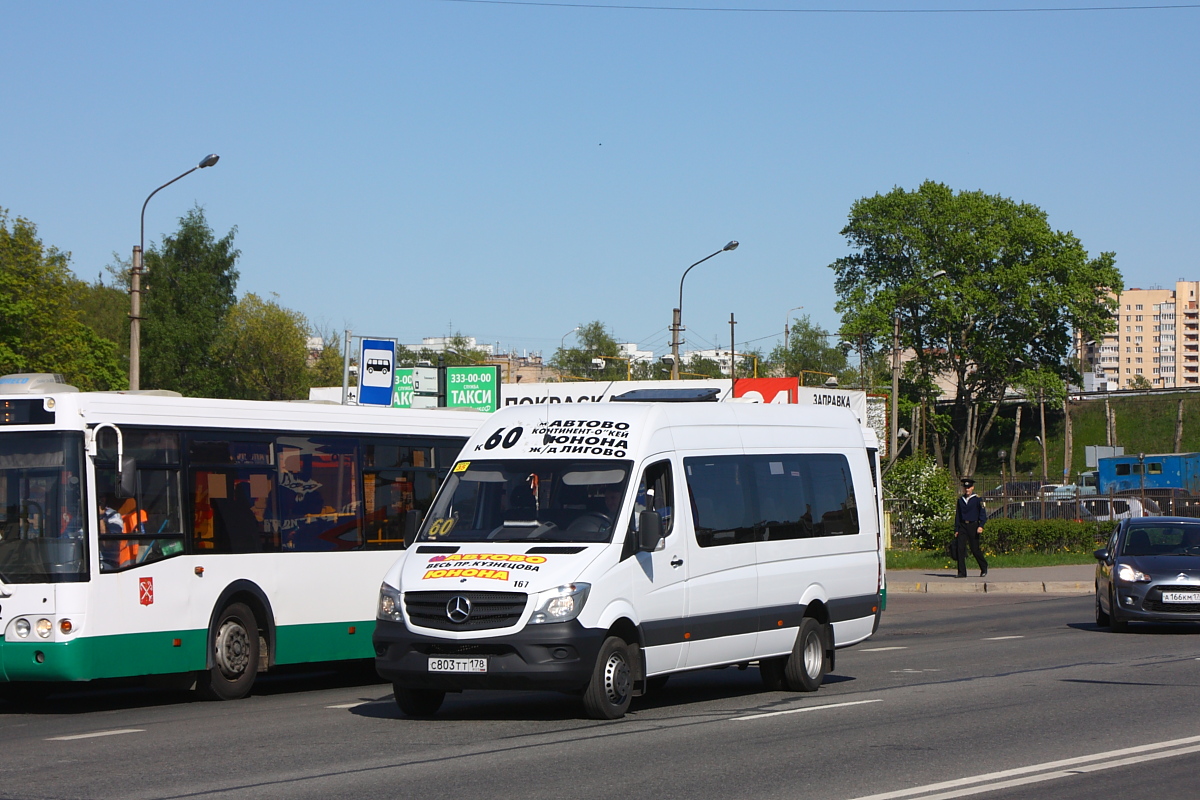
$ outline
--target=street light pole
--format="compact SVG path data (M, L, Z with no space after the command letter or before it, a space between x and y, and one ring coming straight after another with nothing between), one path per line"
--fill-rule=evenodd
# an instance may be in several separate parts
M134 248L131 269L130 295L131 293L129 391L136 391L140 390L140 333L141 311L141 276L143 272L144 232L144 220L146 208L151 198L161 190L197 170L215 165L220 158L217 154L209 154L197 165L152 191L143 204L141 215L139 245Z
M792 312L796 310L803 310L804 306L801 306L790 309L785 317L784 338L783 344L785 353L788 349L789 333L789 325Z
M680 280L679 299L677 307L673 309L673 315L671 328L672 334L672 361L671 380L678 380L680 372L679 365L679 335L682 329L681 320L682 296L684 280L692 268L723 252L735 250L739 245L738 241L734 240L729 242L721 249L694 263L685 270Z

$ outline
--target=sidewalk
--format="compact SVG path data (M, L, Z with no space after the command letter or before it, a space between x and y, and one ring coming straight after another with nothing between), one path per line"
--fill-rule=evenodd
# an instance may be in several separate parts
M975 563L969 560L968 579L955 578L955 568L939 570L890 570L886 573L888 593L995 593L1018 594L1090 594L1094 592L1095 566L1090 564L1024 568L1006 568L990 569L986 578L980 578Z

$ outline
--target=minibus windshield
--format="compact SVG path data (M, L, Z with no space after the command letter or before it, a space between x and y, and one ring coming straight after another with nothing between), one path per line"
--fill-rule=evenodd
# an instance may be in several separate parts
M428 542L512 541L575 542L606 542L611 539L630 472L631 462L610 460L537 460L458 462L426 518L418 540Z
M88 579L84 530L82 434L58 432L6 432L0 435L0 577L5 583L34 583L80 581Z

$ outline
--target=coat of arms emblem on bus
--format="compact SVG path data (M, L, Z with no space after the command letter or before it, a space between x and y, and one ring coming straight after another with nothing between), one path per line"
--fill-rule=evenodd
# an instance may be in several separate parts
M154 601L153 577L144 577L139 579L139 602L143 605L151 605Z

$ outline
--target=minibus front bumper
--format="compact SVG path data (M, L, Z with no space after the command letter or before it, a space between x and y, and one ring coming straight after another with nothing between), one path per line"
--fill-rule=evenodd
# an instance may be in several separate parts
M487 638L454 639L410 631L404 622L378 620L373 639L376 655L376 670L382 678L404 687L454 691L469 689L537 689L573 692L583 690L590 680L597 656L606 636L606 630L585 628L578 621L532 625L515 632ZM486 672L430 672L430 659L486 658Z

